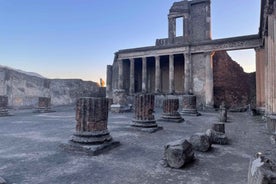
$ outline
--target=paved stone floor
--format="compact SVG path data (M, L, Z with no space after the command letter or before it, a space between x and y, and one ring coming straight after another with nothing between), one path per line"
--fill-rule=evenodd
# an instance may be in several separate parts
M118 114L109 113L109 129L114 139L121 142L120 146L102 155L96 156L65 152L60 148L60 144L66 142L74 131L75 123L75 116L74 107L58 107L55 113L35 114L30 110L13 111L14 116L0 117L0 174L8 183L19 184L108 184L126 184L130 183L149 184L161 183L186 184L237 184L246 183L249 161L250 157L257 152L266 152L272 154L273 150L275 154L275 145L270 144L270 136L267 132L261 117L253 117L246 113L229 113L229 121L226 125L226 133L230 139L230 145L214 145L211 151L207 153L196 153L196 161L180 170L162 167L162 161L164 145L168 142L183 138L187 138L195 132L205 132L218 118L218 113L204 113L199 117L184 117L186 121L182 123L157 122L165 129L152 134L145 132L137 131L129 126L131 121L132 113ZM156 118L160 116L160 109L156 109Z

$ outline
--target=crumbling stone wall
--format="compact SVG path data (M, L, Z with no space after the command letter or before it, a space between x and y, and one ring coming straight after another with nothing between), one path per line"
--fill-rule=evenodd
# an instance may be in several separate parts
M226 51L219 51L214 54L213 59L214 69L213 67L214 75L214 101L215 107L219 107L222 101L225 101L227 107L233 109L241 109L245 108L247 104L255 105L256 88L255 83L255 73L251 73L249 74L244 72L242 67L237 63L233 61Z
M38 103L38 97L51 97L51 105L66 105L70 104L75 103L76 99L80 97L95 96L105 96L105 89L99 88L95 82L87 81L83 81L79 79L48 79L29 75L10 69L4 67L0 67L0 95L8 95L9 107L24 108L31 108L35 107Z

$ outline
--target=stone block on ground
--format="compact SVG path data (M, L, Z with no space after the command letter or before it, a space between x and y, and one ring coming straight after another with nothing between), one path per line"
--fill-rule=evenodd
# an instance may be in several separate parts
M248 184L275 184L276 182L276 162L267 156L259 155L257 155L253 158L251 158L249 166L248 177Z
M164 156L164 160L166 165L172 168L176 168L178 169L182 167L186 164L194 160L194 153L192 148L192 144L190 144L187 140L183 139L185 140L179 140L172 142L168 143L165 145Z
M219 144L224 145L228 144L228 140L227 136L223 133L215 131L211 129L209 129L206 131L206 135L209 136L210 139L212 144Z
M208 151L211 147L212 144L209 137L206 134L202 133L197 133L195 134L194 134L190 137L189 142L191 143L194 150L204 152Z
M213 125L212 123L212 128L211 129L218 132L225 133L225 124L223 123L214 123Z

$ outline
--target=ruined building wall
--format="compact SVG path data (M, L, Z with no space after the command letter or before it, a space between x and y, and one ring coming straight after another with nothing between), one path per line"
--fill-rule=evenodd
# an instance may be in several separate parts
M0 70L0 95L8 95L9 107L33 107L37 105L38 101L38 97L51 97L51 101L52 105L66 105L70 104L75 103L76 98L84 96L101 95L98 93L104 93L106 91L100 92L100 89L95 82L85 81L78 79L48 79L35 76L28 75L17 71L1 67Z
M240 65L231 59L231 58L226 51L219 51L214 54L213 58L214 68L214 103L217 109L223 100L230 109L244 109L249 104L255 107L255 98L256 94L255 92L256 88L255 77L255 73L245 73Z

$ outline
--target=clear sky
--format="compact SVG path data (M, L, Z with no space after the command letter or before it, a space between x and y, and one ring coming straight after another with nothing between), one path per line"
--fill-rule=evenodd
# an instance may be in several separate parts
M175 0L0 0L0 65L6 66L32 72L36 72L48 78L80 78L86 80L99 81L100 78L106 79L106 65L113 64L114 52L121 49L149 46L154 45L156 38L166 38L168 27L167 17L169 9ZM253 34L258 34L260 11L260 0L212 0L211 8L212 10L212 39ZM231 52L231 57L239 62L249 71L254 70L255 60L255 54L253 50L247 51L239 51Z

